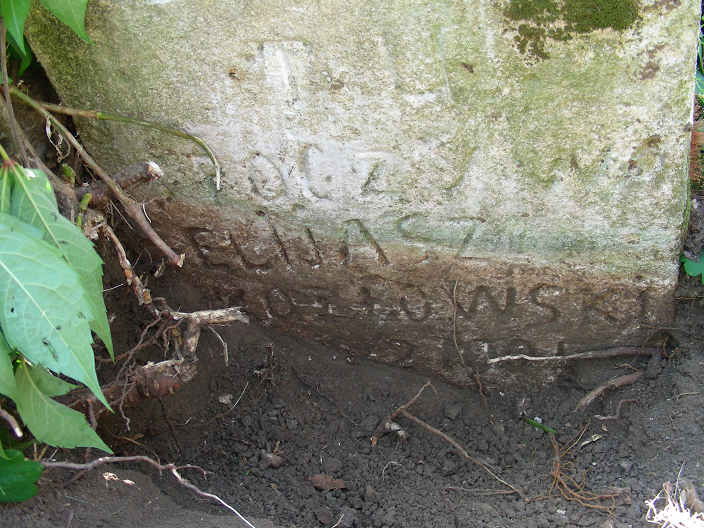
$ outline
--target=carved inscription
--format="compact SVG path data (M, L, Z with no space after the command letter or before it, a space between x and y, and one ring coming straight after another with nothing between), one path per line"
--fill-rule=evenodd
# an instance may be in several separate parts
M381 245L377 242L361 220L357 219L352 219L345 223L344 253L345 261L345 265L349 265L352 252L359 252L358 258L367 259L372 258L377 261L379 265L384 266L388 265L389 261Z
M204 261L216 270L227 269L227 278L238 286L237 302L253 314L304 335L324 336L330 344L367 354L380 361L398 365L418 365L438 372L487 366L487 360L508 355L549 356L568 354L589 348L601 338L625 345L638 332L639 324L650 324L658 314L648 283L589 283L589 275L575 275L565 279L563 274L517 266L506 269L485 266L449 256L418 261L411 267L397 260L358 218L347 221L338 240L319 238L311 228L294 228L262 212L235 220L224 230L195 229L190 236ZM466 368L460 364L455 344L465 360Z
M252 192L260 196L266 200L273 200L284 194L285 190L285 186L283 174L275 162L266 156L258 152L254 152L248 156L245 162L248 178L252 185Z

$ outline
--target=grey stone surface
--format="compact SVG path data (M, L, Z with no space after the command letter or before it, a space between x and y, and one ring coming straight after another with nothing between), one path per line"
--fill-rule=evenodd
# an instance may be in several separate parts
M103 165L115 170L142 159L155 159L166 173L148 210L157 228L178 251L186 253L186 272L224 300L293 332L318 337L352 354L364 354L385 362L428 369L459 383L470 383L475 367L494 383L525 382L524 365L489 367L486 359L507 354L555 355L599 347L642 343L652 326L669 320L687 204L687 167L699 3L693 0L674 2L612 2L587 29L582 22L596 16L583 1L555 1L555 19L522 20L517 1L399 1L261 2L176 0L159 2L91 0L86 27L96 47L81 42L34 3L26 33L65 104L133 116L179 127L203 137L226 169L218 191L209 159L193 144L157 132L114 123L78 121L82 139Z

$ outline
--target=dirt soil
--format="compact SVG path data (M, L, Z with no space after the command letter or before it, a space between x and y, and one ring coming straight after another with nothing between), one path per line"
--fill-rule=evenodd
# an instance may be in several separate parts
M380 421L416 395L429 378L416 372L360 360L307 341L285 336L255 321L216 329L228 346L229 366L225 366L222 345L214 333L204 332L198 349L199 375L176 394L160 402L153 399L126 410L130 429L118 413L100 422L99 433L119 455L145 455L179 465L197 465L208 472L206 478L197 470L185 469L180 472L202 490L219 496L259 527L514 527L655 526L646 522L647 502L681 472L701 491L704 480L704 445L702 438L704 395L704 288L699 280L682 276L677 303L677 319L671 327L652 331L668 334L664 355L573 361L571 375L546 388L534 383L524 393L510 394L485 386L486 402L477 388L460 389L436 379L407 411L453 439L485 468L464 457L447 440L401 415L397 420L409 437L404 441L395 431L382 436L375 447L370 440ZM229 511L180 487L171 475L142 463L105 465L66 485L73 472L47 469L40 481L38 495L26 503L0 505L0 526L45 527L243 527ZM149 318L123 287L107 294L118 354L135 345ZM167 298L171 306L183 310L219 308L218 300L205 298L170 270L162 278L150 280L153 293ZM551 475L555 469L556 451L547 433L517 418L521 401L530 418L538 417L554 431L558 449L573 446L559 458L561 474L578 496L562 496ZM637 371L644 372L637 383L606 392L582 411L574 411L581 398L607 380ZM154 346L139 361L163 359L163 351ZM54 460L76 460L76 450L53 453ZM615 494L615 498L591 501L591 494ZM104 364L98 372L108 380L113 373ZM119 274L108 269L108 279L119 285ZM524 499L498 479L524 493ZM598 416L617 415L619 419L601 420Z

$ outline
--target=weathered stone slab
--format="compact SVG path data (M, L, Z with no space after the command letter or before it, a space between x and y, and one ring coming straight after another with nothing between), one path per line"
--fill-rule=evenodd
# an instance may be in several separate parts
M101 162L114 170L138 160L154 159L167 171L148 213L168 241L187 255L185 272L232 303L290 331L319 338L350 352L436 372L456 382L468 382L476 367L496 383L523 380L524 365L488 367L487 359L509 354L556 355L600 347L641 344L656 325L670 319L680 240L686 220L688 151L691 123L692 75L699 20L699 2L576 0L313 2L141 1L91 1L87 29L96 47L79 42L38 7L33 7L27 34L65 104L124 114L184 128L207 141L226 170L217 190L212 165L197 147L154 131L129 128L123 124L79 122L82 138Z

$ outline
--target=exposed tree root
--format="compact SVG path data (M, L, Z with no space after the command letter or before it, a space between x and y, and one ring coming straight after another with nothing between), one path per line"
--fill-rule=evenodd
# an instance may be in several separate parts
M139 162L124 169L113 177L114 181L125 191L132 187L153 181L159 178L163 175L160 168L153 162ZM90 206L96 208L105 206L115 196L109 186L102 181L98 181L89 185L75 189L76 197L79 201L87 194L91 195Z
M541 500L554 496L553 492L557 491L564 499L591 508L602 510L608 514L618 505L618 501L626 495L628 490L617 490L613 493L596 494L584 490L584 473L581 477L582 482L578 483L569 473L575 474L576 472L571 462L565 462L564 458L568 453L581 439L587 427L586 425L577 438L563 449L561 449L552 433L548 434L555 453L553 468L549 475L554 479L546 496L538 496L530 499L530 501ZM610 502L609 506L602 504L606 501Z
M639 403L639 400L635 399L624 399L619 401L616 411L613 414L605 416L599 415L595 415L594 418L604 421L613 420L620 422L621 418L620 410L623 403Z
M79 471L86 471L107 463L134 462L146 462L161 471L170 471L181 485L200 496L214 500L226 508L239 518L244 524L250 528L257 528L252 524L234 508L228 504L218 496L204 492L189 482L179 474L178 470L189 468L198 469L204 474L207 472L196 466L176 466L172 464L161 464L145 456L135 455L136 456L118 457L102 457L84 464L65 462L57 462L42 460L39 462L46 468L60 468Z
M149 398L160 399L172 394L196 376L196 351L202 327L212 329L211 325L235 322L248 323L248 318L236 307L217 310L200 311L189 313L172 310L162 299L152 299L151 294L134 271L118 238L109 226L102 222L99 228L113 243L127 283L133 289L138 301L156 319L144 329L137 346L115 359L124 363L113 383L102 388L102 392L110 405L120 411L128 430L130 421L125 415L123 409L125 405L132 405ZM94 420L107 410L97 398L85 388L71 391L66 397L71 407L85 413ZM139 366L133 360L135 353L159 340L163 340L165 349L172 348L173 359ZM173 333L185 322L186 328L183 339ZM148 331L157 328L150 338L146 339Z
M609 380L587 394L577 404L575 411L579 411L584 409L598 397L603 394L606 390L618 388L632 384L636 382L643 374L643 370Z
M522 354L510 356L505 356L489 359L486 363L491 364L507 361L513 361L520 360L546 362L572 360L595 359L601 359L622 356L636 356L645 355L649 356L654 353L661 353L660 349L648 347L621 347L612 349L590 351L561 356L530 356Z

